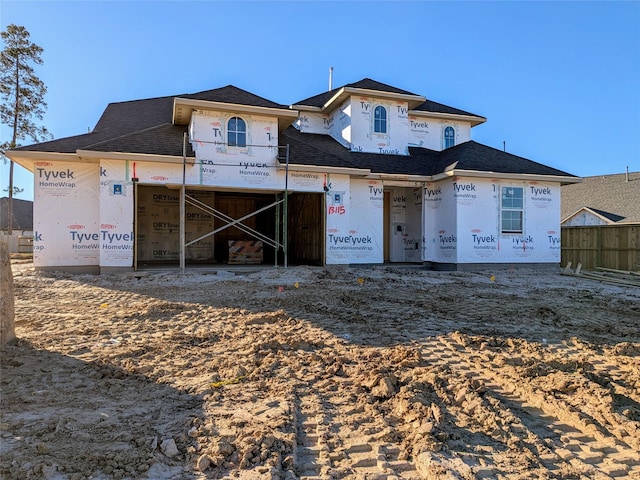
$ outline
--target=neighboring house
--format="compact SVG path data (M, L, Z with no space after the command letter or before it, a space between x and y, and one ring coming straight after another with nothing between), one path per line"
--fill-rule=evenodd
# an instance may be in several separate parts
M632 172L628 173L585 177L581 183L562 186L562 199L561 226L568 226L605 225L628 223L640 223L640 172Z
M33 202L31 201L14 198L12 200L13 207L12 226L12 234L9 236L8 229L9 223L8 219L9 205L9 197L2 197L0 200L0 239L8 244L10 253L15 253L19 252L26 253L31 252L33 231Z
M33 258L36 268L104 272L125 270L153 263L181 265L235 262L245 251L246 257L274 264L380 264L384 262L421 262L439 269L474 269L489 265L558 265L560 261L560 185L578 182L577 176L471 141L471 128L487 120L478 115L427 100L423 97L367 78L285 106L232 86L196 93L109 104L92 132L8 151L8 156L34 174L36 241Z

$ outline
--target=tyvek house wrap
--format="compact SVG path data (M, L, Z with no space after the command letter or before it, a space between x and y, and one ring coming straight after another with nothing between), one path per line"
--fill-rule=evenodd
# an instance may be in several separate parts
M62 266L98 266L100 259L99 198L99 183L100 169L99 165L62 162L43 162L34 163L34 266L39 267Z

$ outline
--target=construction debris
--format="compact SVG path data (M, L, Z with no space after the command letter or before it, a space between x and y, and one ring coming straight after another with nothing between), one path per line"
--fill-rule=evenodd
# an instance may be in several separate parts
M612 269L600 267L597 267L596 271L582 271L582 266L579 262L574 272L571 269L571 262L568 262L566 266L561 273L564 275L572 275L619 285L626 285L640 287L640 272Z

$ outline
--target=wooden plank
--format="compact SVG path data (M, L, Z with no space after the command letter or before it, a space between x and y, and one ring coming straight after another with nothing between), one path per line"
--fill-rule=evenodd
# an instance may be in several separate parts
M622 270L607 268L602 267L598 267L597 270L602 271L615 273L631 275L636 275L640 276L640 272L638 272L627 270Z
M640 282L638 281L625 280L616 278L608 277L609 276L588 272L583 272L580 276L584 278L592 279L610 283L628 286L633 286L640 287Z

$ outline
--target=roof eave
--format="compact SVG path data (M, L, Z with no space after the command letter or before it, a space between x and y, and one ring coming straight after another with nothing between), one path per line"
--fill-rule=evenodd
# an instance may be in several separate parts
M556 175L526 174L497 172L489 171L482 171L459 169L455 168L455 163L452 168L448 167L441 173L433 176L434 181L458 176L463 177L494 178L499 179L536 181L557 182L562 185L579 183L583 180L579 177Z
M185 163L191 165L195 164L195 157L191 156L186 157L178 156L151 154L146 154L123 152L110 152L90 150L78 150L77 155L78 159L91 163L95 161L106 160L134 161L143 162L181 164Z
M289 107L290 109L300 111L306 111L310 112L321 113L322 111L322 107L313 106L297 104L294 104Z
M301 172L320 173L340 174L354 176L366 176L371 174L370 169L362 169L350 167L334 167L318 165L306 165L289 163L287 167L286 163L278 162L277 170L283 170L287 169Z
M261 115L271 117L276 117L278 121L278 127L281 132L296 120L298 116L298 111L285 108L276 108L220 102L192 99L188 99L177 97L174 100L172 116L172 123L175 125L188 125L191 119L193 111L200 110L218 111L245 114Z
M414 110L410 110L408 113L415 116L433 118L456 121L466 121L470 122L472 127L485 123L488 120L484 117L472 115L452 114L448 113L436 112Z
M427 182L434 181L432 176L419 175L386 173L373 173L365 178L379 180L385 181L385 185L394 186L392 185L403 186L415 186Z
M75 153L69 153L47 152L40 151L16 150L9 150L4 153L5 155L17 164L31 172L34 172L34 162L47 161L56 161L77 162L78 159Z

